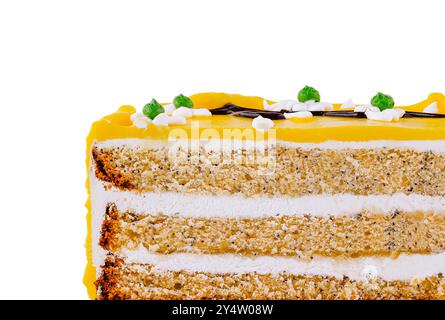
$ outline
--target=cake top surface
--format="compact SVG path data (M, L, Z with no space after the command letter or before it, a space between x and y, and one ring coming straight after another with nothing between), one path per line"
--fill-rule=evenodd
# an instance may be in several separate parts
M299 101L293 100L272 101L260 97L221 93L201 93L186 97L181 95L175 98L174 104L159 104L154 100L145 106L143 113L139 113L133 106L122 106L115 112L94 123L89 136L90 141L102 141L112 139L137 138L157 140L167 140L173 137L197 137L201 139L234 139L233 133L226 129L240 129L242 139L264 139L272 130L275 139L292 142L310 142L315 143L333 140L338 141L401 140L445 140L445 95L438 93L433 93L425 100L413 105L396 107L389 96L379 93L371 101L373 105L356 106L350 100L342 104L332 104L320 102L316 100L302 101L299 93ZM320 99L309 92L306 98ZM188 106L177 110L181 103ZM168 117L168 108L174 108L170 112ZM247 131L253 131L253 136ZM193 116L189 111L193 109Z

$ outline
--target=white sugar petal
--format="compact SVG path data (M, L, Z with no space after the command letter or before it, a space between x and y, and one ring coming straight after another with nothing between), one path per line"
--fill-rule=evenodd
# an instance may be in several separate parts
M186 121L185 117L177 116L173 115L175 116L169 116L168 119L168 124L185 124L186 122Z
M132 114L131 114L130 118L133 122L137 120L138 119L142 118L146 118L146 117L143 113L139 112L137 112Z
M294 105L293 104L292 111L298 112L299 111L307 111L309 109L308 105L307 105L304 103L298 103Z
M360 106L356 106L354 109L354 112L364 112L368 110L368 107L365 105L358 105Z
M153 119L152 123L156 125L157 126L168 126L169 121L169 117L166 113L162 113L158 115Z
M212 115L210 111L210 110L203 108L199 109L199 108L197 109L191 109L192 111L192 115L195 116L210 116Z
M432 103L425 108L424 107L423 112L430 113L437 113L439 112L437 104L437 102L434 102Z
M193 116L193 113L191 108L183 107L181 107L173 111L172 115L174 116L178 116L186 118L189 118Z
M252 127L259 131L266 131L272 128L274 125L273 121L271 119L265 118L261 116L258 116L252 120Z
M340 108L343 109L355 109L356 105L353 103L352 99L349 99L347 100L342 104Z
M358 105L360 106L356 106L354 109L355 112L363 112L367 111L380 112L380 109L377 107L370 105Z
M308 110L311 111L326 111L326 109L325 105L324 105L320 103L313 103L309 106Z
M284 113L284 117L287 119L296 118L312 118L313 116L313 114L311 112L307 111L298 111L296 112L288 113Z
M307 101L309 102L305 102L305 104L308 108L306 109L309 111L329 111L333 110L333 105L330 103L325 102L321 102Z
M295 100L287 99L289 100L282 100L270 105L266 103L264 99L263 103L264 109L270 111L279 111L284 110L291 111L294 105L300 104L299 103L299 102Z
M173 105L175 104L168 104L164 106L163 105L166 114L171 115L176 109L177 108Z
M393 116L392 113L388 113L372 111L369 110L365 112L365 113L368 119L373 120L380 121L384 121L389 122L393 120Z
M150 122L146 120L148 119L139 118L141 119L135 119L137 120L133 121L133 125L137 127L138 128L144 129L148 127L149 123Z
M319 105L320 103L323 107L324 105L325 111L332 111L334 109L333 104L326 102L319 102Z
M392 109L396 116L396 119L394 120L398 120L404 116L405 112L405 110L400 108L394 108Z

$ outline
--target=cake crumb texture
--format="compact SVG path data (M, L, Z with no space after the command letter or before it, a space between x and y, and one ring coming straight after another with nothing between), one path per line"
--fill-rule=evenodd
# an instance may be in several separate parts
M279 146L260 155L255 151L244 150L234 151L230 154L201 148L197 157L191 152L180 149L172 157L167 148L153 149L142 147L103 147L93 146L92 155L95 165L95 173L98 178L124 190L155 191L172 191L184 193L241 194L247 196L260 195L281 195L300 196L305 195L349 193L359 195L393 194L399 192L406 194L414 194L434 196L445 196L445 154L386 148L370 149L342 149L336 150L291 148ZM271 170L274 174L265 174Z
M177 272L152 272L153 265L135 264L126 264L123 260L110 256L106 261L102 269L102 273L96 282L99 294L98 298L103 300L134 299L258 299L327 299L331 300L372 299L445 299L445 281L443 275L439 274L422 279L414 279L410 281L386 281L380 278L375 278L364 281L355 281L346 277L339 279L333 277L281 274L277 275L252 273L244 274L220 274Z
M153 215L136 215L126 212L119 212L115 205L110 204L107 209L107 213L102 227L101 246L106 250L119 253L122 248L132 250L142 245L151 251L163 254L183 252L210 254L219 254L230 253L246 255L261 255L294 256L310 260L313 255L352 257L369 256L374 255L395 257L401 253L437 253L445 250L445 215L437 215L429 213L407 213L395 210L390 214L376 214L366 211L352 216L318 217L308 215L302 216L278 216L263 218L192 218L159 214Z

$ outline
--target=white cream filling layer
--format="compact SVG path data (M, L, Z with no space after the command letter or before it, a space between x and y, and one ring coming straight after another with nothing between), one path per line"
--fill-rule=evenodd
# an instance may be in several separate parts
M360 141L327 141L319 143L308 143L279 141L266 141L265 143L245 140L221 140L212 139L208 140L200 140L199 145L207 150L211 150L218 151L230 149L263 149L269 146L282 146L290 148L313 149L332 149L336 150L341 149L376 149L380 148L412 150L420 152L428 152L445 153L445 140L382 140ZM147 147L155 149L159 149L167 146L170 148L185 147L183 146L196 147L197 145L196 141L186 140L170 141L130 138L128 139L114 139L94 143L99 147L125 147L130 148L143 147Z
M346 276L354 280L365 280L376 277L388 280L409 280L414 278L419 279L445 272L445 253L424 255L415 254L411 255L402 255L395 259L387 257L372 257L345 259L320 257L316 257L309 262L290 257L281 257L265 256L249 257L230 254L212 255L202 255L187 253L180 253L165 255L149 253L143 246L138 249L130 251L124 251L123 255L126 261L130 263L154 264L152 272L175 271L202 272L217 274L224 273L245 273L274 274L287 273L297 275L310 275L332 276L340 279Z
M194 217L211 218L215 217L238 218L260 218L279 215L285 215L292 216L309 214L313 216L327 217L331 215L335 216L356 214L364 210L380 213L390 213L396 210L408 212L420 211L441 214L445 214L445 197L435 197L419 195L407 195L400 193L389 195L377 195L361 196L349 194L319 195L304 196L296 198L283 196L269 197L265 196L247 197L239 195L223 195L219 196L213 195L185 194L173 192L147 192L141 193L133 191L122 191L112 187L105 191L104 184L96 179L93 196L105 203L114 203L120 211L131 211L136 214L152 214L179 215L185 217Z
M109 192L104 189L105 184L98 179L95 175L94 171L91 166L89 177L90 190L91 216L91 228L92 250L92 259L93 264L96 268L97 273L100 274L100 266L104 263L107 253L99 244L101 233L102 226L105 216L106 208L108 203L110 203ZM112 192L117 194L116 189Z

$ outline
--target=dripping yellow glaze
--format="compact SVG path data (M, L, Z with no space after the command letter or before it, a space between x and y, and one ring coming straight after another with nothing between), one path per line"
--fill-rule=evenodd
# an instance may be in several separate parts
M445 140L445 119L408 118L395 122L380 122L364 119L321 117L315 117L308 119L275 120L276 139L291 142L311 142L316 143L330 140L345 141L395 140ZM140 129L133 126L129 116L137 110L131 106L121 106L118 111L109 115L94 123L87 139L87 150L86 163L88 169L90 162L90 149L93 142L112 139L137 138L160 140L167 139L171 130L179 128L190 134L192 121L199 124L199 132L208 129L215 129L222 138L224 129L237 129L252 128L252 119L224 115L207 117L194 117L184 125L178 125L167 127L158 127L150 124L146 129ZM211 109L220 107L229 102L243 107L261 109L263 108L263 98L259 97L220 93L203 93L190 96L194 103L195 108L206 108ZM87 216L88 234L86 241L87 263L84 279L90 298L94 299L96 295L96 289L94 283L96 279L96 269L92 262L91 233L91 209L89 183L87 179L88 199L86 205L88 212ZM408 111L421 111L432 102L436 102L440 113L445 114L445 95L438 93L429 94L429 98L415 105L400 107ZM334 108L338 109L340 105L336 104ZM272 104L274 101L267 100Z

